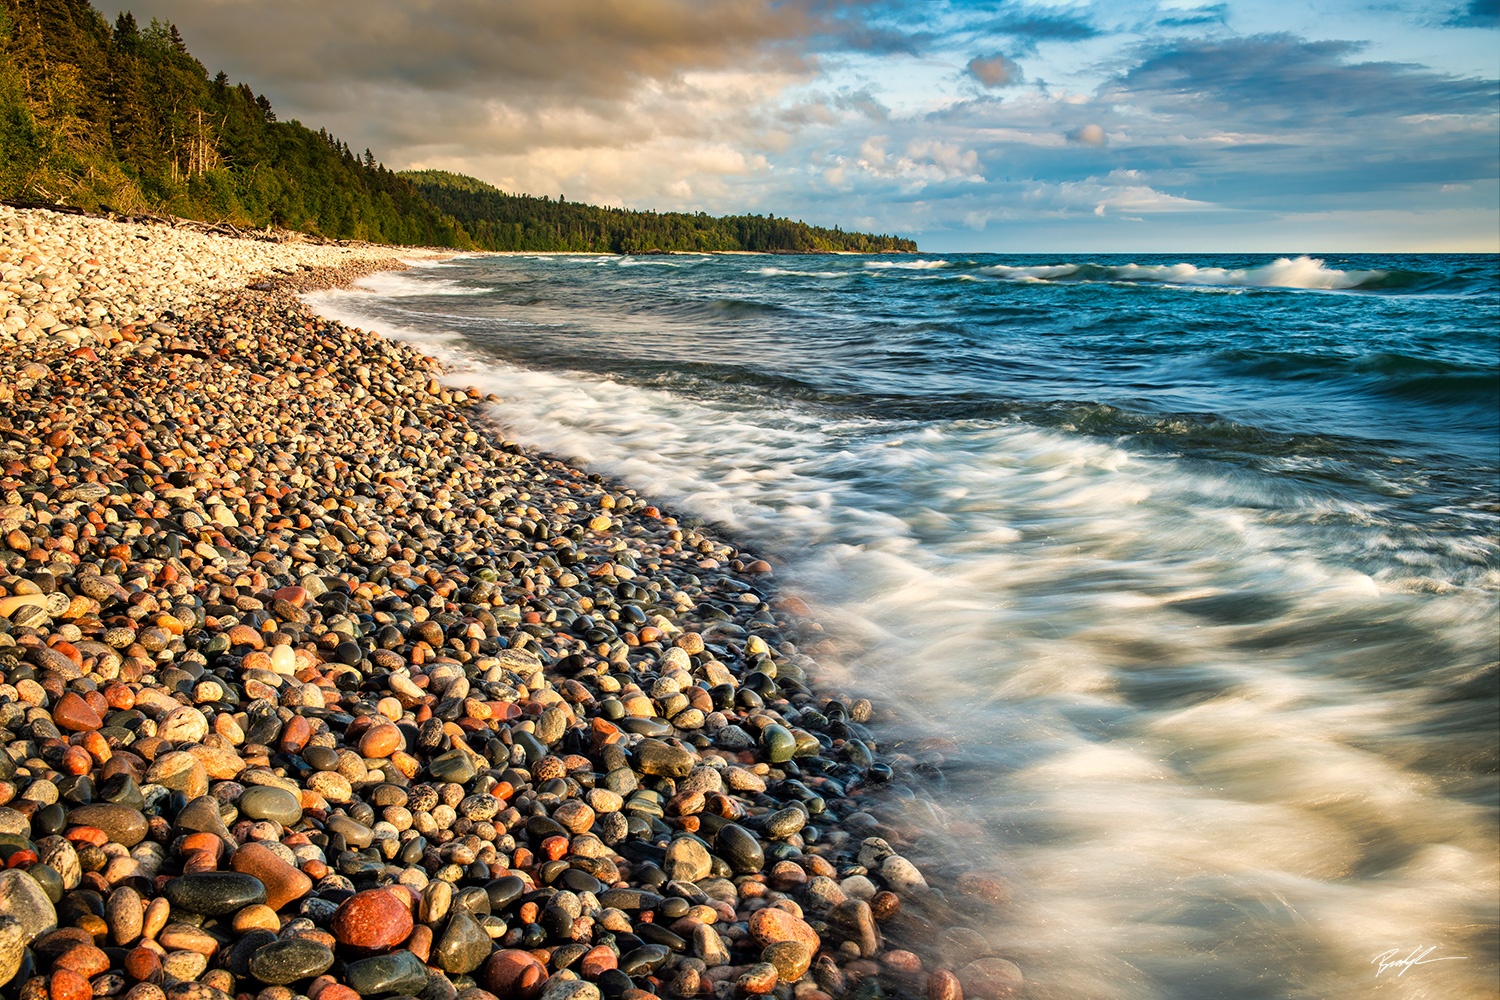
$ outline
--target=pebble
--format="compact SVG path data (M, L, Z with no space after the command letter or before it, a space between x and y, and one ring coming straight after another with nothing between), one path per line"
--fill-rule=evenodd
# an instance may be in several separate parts
M229 914L249 905L266 902L267 894L265 885L253 876L237 873L204 872L184 875L167 881L162 891L173 907L209 916Z
M390 954L370 957L350 963L344 971L344 979L350 989L363 996L391 993L415 996L423 991L428 981L428 972L421 960L408 951L398 951Z
M914 760L881 748L868 704L815 691L824 636L795 599L761 598L769 565L575 467L503 441L472 392L445 386L435 365L407 346L310 315L295 293L397 264L389 248L241 240L0 206L0 746L0 971L34 979L39 996L140 1000L350 1000L388 992L442 999L645 997L672 983L701 996L723 988L832 997L856 981L871 995L904 995L923 974L951 997L992 973L1019 982L939 890L923 825L934 815ZM1004 894L994 876L959 874L957 895L986 905ZM60 923L64 937L25 947Z
M338 906L330 928L339 944L367 952L384 950L404 942L413 929L414 923L409 905L399 899L394 891L383 889L372 889L355 894Z
M333 965L334 953L327 945L307 939L291 938L271 942L258 949L249 962L249 972L254 978L271 985L283 985L318 976L327 971Z

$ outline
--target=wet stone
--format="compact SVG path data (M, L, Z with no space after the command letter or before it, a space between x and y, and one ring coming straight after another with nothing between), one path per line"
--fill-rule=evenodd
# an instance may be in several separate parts
M489 935L474 917L464 910L458 910L452 914L444 931L433 949L432 960L438 967L451 974L466 974L478 968L489 956L493 943Z
M644 774L671 777L685 777L691 772L696 763L694 755L685 749L674 747L654 738L645 738L634 749L636 768Z
M254 978L271 985L282 985L320 975L331 967L334 959L333 951L321 943L310 940L293 938L275 941L260 948L249 961L249 972Z
M764 850L759 839L743 827L733 823L729 823L720 828L715 839L715 852L728 863L733 872L737 874L752 874L763 870L765 861Z
M298 797L289 791L269 785L258 785L247 789L239 798L237 806L241 814L247 818L261 820L273 820L285 827L294 826L302 818L302 811Z
M358 893L340 904L331 924L331 930L339 943L358 949L373 951L394 947L406 939L413 929L414 924L408 905L393 892L383 889L373 889Z
M229 914L248 905L265 902L267 897L265 885L258 879L242 873L207 872L184 875L170 880L164 886L163 893L174 907L209 916Z
M427 986L428 972L422 961L409 951L398 951L391 954L363 959L349 964L345 969L344 980L354 992L366 996L389 994L417 995Z
M68 814L68 825L94 827L103 831L109 840L128 848L136 846L145 838L148 828L146 817L137 809L109 802L75 806Z

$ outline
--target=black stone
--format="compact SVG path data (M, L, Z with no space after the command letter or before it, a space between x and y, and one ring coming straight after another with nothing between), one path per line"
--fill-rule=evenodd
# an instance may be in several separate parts
M405 994L415 996L424 990L428 981L428 972L420 959L410 951L398 951L393 953L364 959L349 964L345 970L344 981L351 989L364 996L387 994Z
M320 975L332 966L334 957L332 950L319 942L298 938L275 941L260 948L250 961L250 972L253 977L270 985L283 985Z
M163 893L174 907L206 915L223 915L232 913L246 906L266 902L267 894L264 884L252 876L240 873L211 872L190 874L169 880L164 886Z

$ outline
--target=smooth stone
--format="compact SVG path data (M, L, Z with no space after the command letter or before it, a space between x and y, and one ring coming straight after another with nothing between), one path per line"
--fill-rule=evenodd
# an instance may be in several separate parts
M478 981L488 990L498 997L525 997L534 996L548 976L545 966L528 952L515 949L504 949L495 952L486 963Z
M122 946L132 943L141 936L144 922L144 904L139 894L129 886L123 885L116 887L110 894L106 902L106 916L114 943Z
M445 930L433 949L432 960L438 967L451 974L467 974L482 965L491 953L493 942L489 935L474 917L464 910L456 910L452 915Z
M237 977L244 977L250 975L250 963L259 950L277 940L277 933L269 929L255 928L244 932L228 950L224 958L224 963L230 972Z
M7 984L16 976L22 966L26 951L26 943L23 939L25 932L19 920L7 914L0 914L0 986Z
M58 700L52 710L52 719L59 728L73 732L93 732L103 727L103 721L99 715L80 695L73 691L67 691Z
M763 870L765 861L764 849L758 838L748 830L734 822L722 826L714 838L715 853L727 863L735 874L753 874Z
M302 755L304 760L310 767L320 771L336 771L339 765L339 758L336 752L330 748L318 746L305 747Z
M762 826L768 837L777 840L784 840L800 831L807 823L807 815L802 809L792 806L775 812L762 819Z
M57 911L42 886L27 873L16 870L0 871L0 912L15 919L20 925L23 946L28 944L39 935L58 927Z
M700 841L692 837L680 837L672 842L667 849L664 868L670 879L695 882L708 876L712 867L712 861L708 851Z
M391 954L371 957L350 963L345 970L343 978L345 983L357 993L366 996L392 993L415 996L427 988L428 970L417 956L408 951L398 951Z
M995 957L985 957L972 962L957 970L957 977L963 987L963 995L974 1000L1006 1000L1020 995L1024 982L1024 977L1019 967L1006 959Z
M336 833L341 834L351 849L362 849L369 846L373 840L373 832L369 827L346 816L334 816L327 822L327 828L330 833Z
M637 770L646 774L677 778L689 775L697 762L695 756L687 750L675 747L653 738L645 738L633 750Z
M815 954L820 944L820 937L805 921L789 912L775 907L767 907L752 914L748 926L752 938L763 947L783 941L795 941L807 947L810 953Z
M319 942L297 938L289 938L266 945L256 951L249 964L249 971L254 978L271 985L283 985L320 975L332 966L334 959L333 951Z
M773 764L784 763L792 759L796 749L796 740L789 730L778 724L773 723L763 728L760 734L760 746L768 762Z
M598 986L592 983L578 980L553 979L548 981L537 1000L602 1000L603 996Z
M100 802L75 807L68 813L68 825L94 827L104 832L109 839L127 848L134 847L145 839L148 829L146 817L137 809L110 802Z
M206 872L184 875L167 881L162 891L172 906L207 916L225 915L249 905L267 902L266 886L258 879L246 874L230 872Z
M268 785L258 785L246 789L240 796L236 804L242 816L257 820L272 820L279 823L284 827L292 827L302 819L302 811L299 799L295 794L284 789Z
M340 944L359 949L376 951L394 947L404 941L412 932L414 924L409 907L405 901L397 898L396 892L382 888L362 891L343 901L336 910L330 929Z
M220 838L231 849L237 846L237 842L225 825L219 810L219 803L213 796L204 795L190 801L179 812L174 822L174 833L193 832L211 833Z
M475 776L476 772L466 753L461 750L453 750L431 760L428 765L429 772L435 777L444 781L462 785L472 780Z
M233 871L253 876L264 884L266 889L265 905L274 910L279 910L288 903L306 896L313 886L311 878L286 861L263 843L251 842L237 849L230 858L230 866Z
M796 941L781 941L768 946L762 951L761 960L775 966L779 981L787 983L795 983L806 974L811 964L812 954L804 943Z

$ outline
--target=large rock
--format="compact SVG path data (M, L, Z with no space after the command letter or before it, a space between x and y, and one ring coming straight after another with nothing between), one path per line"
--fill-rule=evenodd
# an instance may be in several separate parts
M0 872L0 912L14 919L19 925L22 945L26 945L39 935L57 927L57 914L54 906L39 883L22 871L11 870Z

